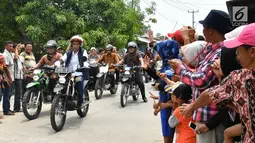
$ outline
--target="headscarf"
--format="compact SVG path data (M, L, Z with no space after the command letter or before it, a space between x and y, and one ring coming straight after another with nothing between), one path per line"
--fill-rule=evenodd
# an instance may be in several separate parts
M166 40L161 42L156 45L157 51L159 55L162 59L162 62L163 66L167 66L168 65L168 61L169 59L173 59L178 58L179 52L180 47L179 46L177 42L173 40Z
M223 47L221 51L220 63L222 71L224 75L224 77L227 77L232 71L237 70L242 68L240 64L238 62L236 58L236 48L229 48ZM238 37L238 36L241 32L245 26L242 26L238 27L232 31L224 35L227 40L232 39Z
M196 41L194 42L189 44L182 47L182 49L183 55L188 62L189 62L190 66L195 67L199 64L199 62L203 60L205 58L202 55L198 57L197 56L203 49L206 46L207 42L203 41Z

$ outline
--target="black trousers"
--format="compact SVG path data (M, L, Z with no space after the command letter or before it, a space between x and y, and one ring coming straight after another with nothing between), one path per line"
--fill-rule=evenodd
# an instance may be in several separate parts
M97 75L99 71L98 67L90 67L89 72L89 76L93 77L93 86L91 87L95 87L96 79L96 75Z
M142 71L137 71L135 74L135 81L138 86L140 89L142 97L145 97L145 84L144 86Z
M21 105L21 101L23 94L23 79L15 79L15 91L14 106L14 111L16 111L20 110Z

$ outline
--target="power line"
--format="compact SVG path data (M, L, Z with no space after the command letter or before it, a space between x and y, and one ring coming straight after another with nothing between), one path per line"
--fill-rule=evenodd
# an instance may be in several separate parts
M163 0L164 2L173 7L179 10L182 10L186 12L188 10L178 7L175 5L165 0Z
M175 21L171 20L159 12L160 11L155 10L156 14L157 13L164 18L169 21L173 23L177 23ZM143 0L148 6L152 6L147 2L149 1Z

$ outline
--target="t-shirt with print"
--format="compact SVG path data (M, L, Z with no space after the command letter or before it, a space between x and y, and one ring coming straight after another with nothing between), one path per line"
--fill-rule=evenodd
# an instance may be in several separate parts
M47 65L50 66L54 65L55 62L61 59L62 55L63 54L57 53L51 58L53 59L49 60L47 57L47 55L45 55L40 59L39 63L43 65Z
M172 115L169 119L169 124L171 128L175 127L176 137L177 139L176 143L196 143L196 135L193 129L190 128L189 125L190 122L196 122L191 118L185 118L180 112L180 108L176 108L173 114Z
M231 72L229 76L227 77L218 85L209 89L209 95L213 102L217 104L219 106L225 106L231 102L235 104L238 108L240 116L240 118L242 126L242 142L247 143L255 143L255 71L251 69L240 69L242 70L238 70Z
M22 52L20 55L22 63L23 63L28 70L28 68L32 68L36 65L36 61L34 56L33 53L29 54L25 53L27 52Z
M7 68L9 71L13 82L15 80L14 77L14 55L15 54L11 53L5 49L3 54L5 57L5 63L7 67Z

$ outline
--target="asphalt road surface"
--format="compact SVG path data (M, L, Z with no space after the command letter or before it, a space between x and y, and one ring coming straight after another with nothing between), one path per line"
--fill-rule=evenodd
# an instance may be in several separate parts
M155 118L152 108L153 100L151 99L146 103L143 102L140 95L138 101L134 101L131 97L128 100L127 106L123 109L120 105L120 94L121 84L116 95L110 95L110 91L106 91L101 100L96 100L94 96L94 92L90 92L90 96L92 101L88 114L85 118L80 118L75 111L67 112L67 119L63 130L57 133L52 128L50 122L50 104L46 105L44 103L42 111L38 119L30 121L21 113L18 113L14 116L5 117L0 125L0 143L163 143L163 139L161 135L161 131L159 115ZM146 90L147 96L149 96L148 92L150 91L156 94L158 92L152 89L150 83L146 85ZM1 106L0 110L2 110Z

